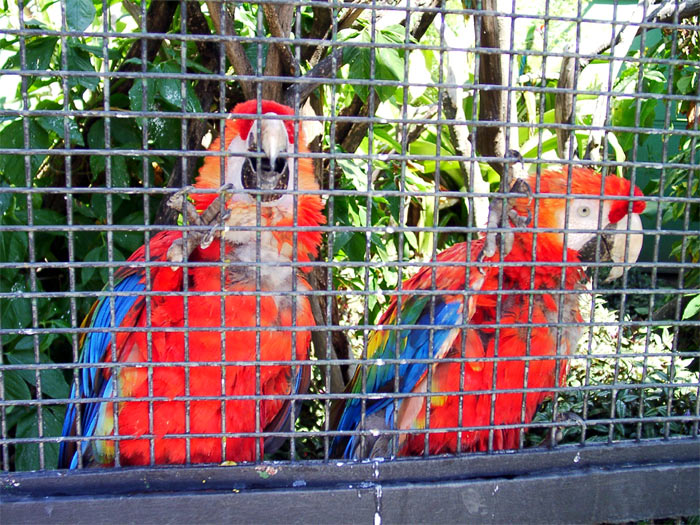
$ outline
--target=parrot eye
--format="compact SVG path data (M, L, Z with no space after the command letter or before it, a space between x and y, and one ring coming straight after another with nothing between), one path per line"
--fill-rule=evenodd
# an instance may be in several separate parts
M591 210L590 206L586 205L579 207L577 210L578 215L581 217L587 217L591 214Z

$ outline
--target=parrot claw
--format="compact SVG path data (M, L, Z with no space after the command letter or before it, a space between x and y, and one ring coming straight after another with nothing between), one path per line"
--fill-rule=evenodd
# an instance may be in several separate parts
M558 443L562 441L564 436L563 433L563 428L576 425L584 429L586 426L585 421L577 414L570 411L558 413L554 419L554 423L561 423L551 428L552 438L550 444Z
M167 259L172 262L181 263L190 255L197 246L201 249L205 249L210 246L218 234L216 227L231 215L230 211L225 208L225 194L234 187L230 184L224 184L216 192L221 195L214 199L211 203L200 215L193 204L187 198L187 194L193 190L193 186L187 186L170 197L168 201L168 206L185 216L188 223L197 226L211 226L210 230L205 232L197 231L189 232L186 240L180 239L172 244L167 253Z
M187 194L193 191L193 186L187 186L170 197L168 201L168 206L183 215L187 223L196 226L211 226L210 230L205 232L197 231L189 232L185 240L184 237L173 242L167 253L167 260L176 263L183 263L198 246L202 249L206 249L212 244L218 233L215 227L230 216L230 211L226 210L221 198L217 196L200 216L193 204L187 198ZM218 193L223 195L232 188L232 184L225 184L219 188ZM174 271L178 267L173 267Z
M199 245L201 249L206 249L211 245L215 238L217 232L213 229L206 234L202 240Z
M528 215L524 217L518 214L515 210L511 208L508 212L508 217L513 224L517 228L523 228L527 227L530 223L532 218L530 211L528 209Z
M186 186L171 196L168 201L168 206L174 210L182 214L190 224L201 225L201 219L194 206L187 198L187 195L193 191L193 186Z
M503 238L503 257L509 254L513 246L514 236L510 230L504 232L492 231L499 229L511 229L511 224L517 228L523 228L530 224L532 217L529 209L526 217L520 216L514 208L515 202L515 197L497 197L491 200L487 225L487 232L483 248L477 260L481 261L485 258L493 257L496 253L498 245L498 239ZM503 175L504 189L510 187L509 193L525 194L529 201L534 197L529 184L518 174L511 187L509 183L511 178L507 173ZM516 159L516 163L522 163L523 159L519 152L509 151ZM525 171L521 167L520 171Z
M183 239L176 239L170 246L167 251L167 261L175 263L182 263L184 260ZM177 269L177 265L170 268L174 271L178 270Z
M226 193L233 188L232 184L223 184L217 192L219 196L213 200L207 209L202 213L201 217L203 225L212 225L219 222L221 220L225 220L225 216L227 216L227 211L225 205L226 197Z

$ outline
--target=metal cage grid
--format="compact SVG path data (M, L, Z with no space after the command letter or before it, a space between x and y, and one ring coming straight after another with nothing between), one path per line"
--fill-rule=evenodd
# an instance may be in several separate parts
M486 478L565 468L573 454L588 468L652 462L655 468L615 479L629 484L691 480L672 505L599 512L586 516L606 520L691 514L697 511L696 463L700 414L698 367L698 238L700 231L698 184L698 2L544 2L538 7L519 2L375 2L275 1L255 3L146 0L126 6L63 0L57 3L23 2L5 8L0 77L5 86L0 128L1 298L0 355L0 441L8 514L20 519L27 499L38 495L131 493L138 475L149 480L137 492L170 491L177 480L213 479L214 491L229 483L207 468L86 471L62 480L53 476L60 442L93 443L107 440L78 428L74 436L60 437L63 416L92 366L79 361L85 335L107 333L112 345L99 370L120 371L145 367L149 376L147 397L111 394L80 400L78 413L96 401L114 408L115 465L120 466L120 446L136 439L149 439L150 468L156 465L153 403L179 401L185 404L186 432L167 436L184 440L188 464L192 439L214 437L225 457L227 439L282 437L284 448L263 458L261 440L255 440L253 465L233 468L242 488L273 488L324 487L350 481L374 496L373 512L390 509L408 518L377 481L420 483L464 479L463 466ZM553 293L561 306L569 295L578 297L590 320L536 322L531 307L525 323L503 323L499 306L513 291L454 290L465 302L478 293L497 295L497 316L483 330L551 328L559 335L576 324L586 332L577 352L538 356L526 342L525 371L537 360L555 360L556 373L569 366L568 380L543 387L461 389L439 392L459 397L459 422L464 394L489 395L489 424L430 428L430 408L421 428L381 431L393 439L422 435L427 450L431 434L457 433L456 457L386 462L380 471L351 462L345 474L333 471L332 443L337 436L376 437L373 429L338 431L329 422L333 402L360 398L363 422L367 403L379 395L367 391L367 367L378 363L366 350L380 315L395 296L399 306L415 297L429 297L429 323L380 326L382 331L426 330L431 343L441 329L457 327L467 340L468 313L456 324L441 324L435 315L439 269L456 265L436 258L447 247L497 233L500 250L512 232L573 234L571 228L502 227L490 222L489 203L522 196L498 181L522 174L514 150L522 153L529 173L577 165L623 176L644 190L644 251L639 262L591 262L588 289L520 290L533 300ZM290 117L256 115L258 134L264 121L282 119L293 128L293 183L283 190L237 189L256 200L256 221L236 227L252 236L256 261L152 261L149 244L160 231L174 231L198 241L212 230L222 235L226 224L196 225L164 202L192 181L205 157L216 157L223 173L232 154L224 147L207 149L215 136L225 140L231 107L244 99L282 101L294 110ZM193 397L188 389L170 398L154 396L152 377L164 368L191 371L189 339L216 327L222 345L220 359L196 364L221 367L223 386L230 366L253 368L255 394ZM150 270L174 266L185 269L210 268L254 273L255 289L192 292L187 279L167 297L183 297L184 319L181 327L151 326L152 302L164 293L154 290ZM214 400L225 415L231 400L255 401L255 431L231 432L223 421L219 432L190 432L191 403ZM230 360L223 348L232 329L226 318L227 297L254 297L253 321L234 332L254 332L256 362ZM267 395L260 390L265 367L311 365L313 375L309 392ZM291 359L261 362L260 337L277 329L311 336L309 355L290 335ZM148 400L149 433L137 436L119 433L119 403ZM292 196L293 217L287 226L263 226L262 203L268 194ZM127 267L145 270L145 291L119 291L119 270L132 250L145 244L145 259ZM262 260L261 238L271 231L292 233L291 261ZM117 299L145 296L146 328L118 326ZM184 334L184 360L153 363L154 337L171 333ZM271 432L262 428L261 402L271 399L290 402L295 418ZM125 363L117 360L119 334L145 332L148 360ZM217 326L189 326L192 297L220 297ZM301 226L297 204L304 195L320 195L325 202L326 225ZM291 326L263 325L261 307L264 297L289 301ZM502 393L521 394L519 422L496 424L495 399ZM434 392L401 392L398 370L406 358L383 359L397 371L391 390L380 393L398 403L413 398L436 402ZM440 358L460 365L460 386L471 363L492 363L494 381L499 365L512 357L469 357L463 342L461 355ZM80 324L93 301L106 299L111 328ZM322 232L320 256L309 261L300 256L299 234ZM517 456L494 454L499 430L518 429ZM487 430L486 456L465 454L462 435ZM477 262L483 266L505 267L578 268L580 262ZM312 158L320 189L299 188L299 158ZM292 275L289 290L262 290L263 277L271 271ZM429 290L405 289L402 283L423 267L431 268ZM525 417L527 393L552 392L531 421ZM494 498L489 516L534 518ZM612 266L625 270L615 287L604 283L599 272ZM363 384L359 393L342 392L357 367ZM315 323L297 323L302 301L309 301ZM477 263L469 256L458 264L468 277ZM565 474L549 483L532 479L547 490L568 479ZM301 153L297 142L303 129L311 146ZM538 183L532 189L536 203L546 197ZM667 460L677 463L677 470L659 471ZM261 159L260 146L244 158ZM622 196L632 211L635 195ZM206 191L189 187L187 197ZM605 233L600 223L588 233ZM14 470L41 470L23 476Z

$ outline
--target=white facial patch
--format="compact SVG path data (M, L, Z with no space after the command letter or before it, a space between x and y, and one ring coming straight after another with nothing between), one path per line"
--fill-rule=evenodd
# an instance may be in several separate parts
M250 193L246 193L243 184L242 177L243 167L249 156L249 139L254 137L254 144L260 142L260 151L273 162L284 152L294 153L294 147L289 141L283 120L262 120L260 132L258 137L258 122L254 121L247 136L243 137L238 136L231 140L227 150L230 155L226 157L225 166L225 182L232 185L233 189L231 201L255 202L254 198ZM293 195L285 194L279 199L265 202L261 202L261 206L291 207L293 202ZM289 181L286 190L295 189L295 159L287 156L286 160L289 173ZM265 115L275 115L275 113L268 113ZM252 148L252 152L258 151Z
M568 224L565 225L567 233L567 248L573 249L579 251L593 236L597 235L594 230L603 230L608 223L607 217L609 212L608 207L608 203L604 204L603 215L599 224L600 201L593 199L573 199L569 204ZM559 221L563 226L565 219L565 212L561 211Z

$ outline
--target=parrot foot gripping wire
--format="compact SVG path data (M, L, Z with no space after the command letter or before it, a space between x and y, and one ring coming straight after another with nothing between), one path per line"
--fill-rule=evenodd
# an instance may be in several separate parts
M188 232L188 235L174 241L167 251L167 261L178 263L186 261L192 252L198 247L202 249L209 247L217 235L220 235L220 225L229 217L230 213L225 207L225 193L232 188L230 184L225 184L218 191L218 195L206 209L200 215L193 204L187 199L187 194L193 191L193 187L189 186L182 189L169 198L168 206L182 214L186 219L187 223L197 226L210 226L209 231L198 231Z
M477 260L481 261L485 258L489 258L495 255L501 238L503 242L502 258L510 253L514 240L513 231L501 232L495 230L511 228L510 222L516 228L523 228L528 226L532 219L530 211L525 217L518 214L514 208L516 196L508 198L492 198L490 203L487 226L487 232L483 248ZM525 180L526 173L523 158L519 152L510 150L507 155L512 159L510 169L506 168L502 178L501 187L501 192L524 194L528 199L532 199L533 194L529 185ZM511 179L515 179L511 186Z
M552 443L558 443L562 441L564 436L563 433L563 428L570 426L580 426L582 430L585 430L586 426L585 422L581 416L573 412L568 411L558 413L554 419L554 422L562 424L551 427L552 440L548 443L545 442L546 447Z

